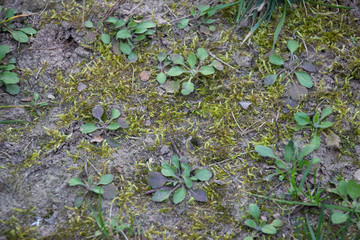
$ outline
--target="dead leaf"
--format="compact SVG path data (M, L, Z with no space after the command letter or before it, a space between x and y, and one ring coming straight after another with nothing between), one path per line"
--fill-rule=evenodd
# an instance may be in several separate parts
M200 32L205 33L203 34L209 35L211 33L209 27L202 25L200 27Z
M99 135L100 136L93 136L93 137L90 142L92 142L90 143L94 142L100 143L105 139Z
M341 140L339 136L332 132L329 135L324 133L325 132L321 132L323 133L324 136L325 134L325 139L326 147L330 148L334 148L338 149L340 148L340 144Z
M80 93L81 92L87 88L87 87L88 86L83 83L79 83L77 87L77 89Z
M140 79L143 81L148 81L151 75L151 71L142 71L140 74Z
M31 102L33 100L33 96L28 96L30 97L22 98L21 97L20 101L25 102Z

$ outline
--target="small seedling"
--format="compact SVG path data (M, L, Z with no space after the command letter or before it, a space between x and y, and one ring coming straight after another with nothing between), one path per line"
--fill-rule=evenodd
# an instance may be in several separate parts
M11 72L15 67L16 60L13 58L9 60L9 61L5 63L4 58L10 51L10 49L8 45L0 45L0 87L4 84L6 88L6 91L11 94L14 95L18 94L20 91L20 87L16 84L20 82L18 76L15 72Z
M110 184L113 180L114 176L111 174L106 174L100 178L99 182L93 181L93 177L89 176L87 181L84 181L78 177L72 178L69 181L69 185L72 186L76 186L80 185L85 187L86 188L86 192L75 200L74 205L77 209L78 208L82 205L85 195L89 192L93 192L98 194L101 195L104 193L104 189L100 186L102 185L106 185Z
M183 29L187 27L191 21L195 21L194 27L196 28L199 27L201 32L209 34L211 31L215 31L215 26L213 25L215 21L215 20L210 18L216 13L213 11L207 11L211 8L210 7L209 5L198 5L195 9L191 9L191 14L193 18L192 19L188 18L184 18L179 21L177 25L179 29ZM197 20L201 19L200 20L200 21Z
M219 70L223 70L223 66L218 60L214 60L209 64L205 65L205 61L209 56L207 52L204 48L198 48L196 54L190 53L186 61L183 59L185 58L178 54L172 54L168 56L164 53L160 53L157 57L160 63L160 64L157 68L160 72L156 78L160 84L164 84L167 80L167 76L173 77L177 77L181 75L186 75L183 79L179 80L172 81L168 84L173 87L170 89L174 92L178 91L180 87L180 82L182 87L181 93L184 95L188 95L194 91L194 85L191 81L200 73L201 75L206 76L215 74L215 69ZM170 69L166 72L166 67L170 65L172 65Z
M2 19L0 19L0 28L2 32L8 32L12 35L13 39L21 43L26 43L30 40L29 39L28 35L32 36L32 35L37 33L37 32L34 28L30 27L28 27L17 29L13 23L13 20L20 17L25 17L30 15L25 14L19 15L15 15L17 11L18 10L16 10L12 8L3 9L3 8L0 4L0 16L2 16Z
M332 113L333 109L331 108L324 108L321 112L321 114L318 110L313 117L313 118L312 122L309 116L305 113L301 112L296 113L295 115L295 119L297 123L297 125L294 130L300 130L306 128L314 128L316 132L319 129L325 129L330 127L334 124L333 123L329 121L323 121L324 119Z
M104 110L102 106L98 105L96 105L92 110L93 117L94 117L98 120L98 124L96 125L92 123L88 123L83 125L80 127L80 131L85 134L91 133L97 130L101 130L104 134L107 141L116 144L114 145L118 145L118 143L113 138L109 138L107 135L107 130L116 130L120 128L124 128L128 127L128 125L125 121L124 123L122 118L119 118L121 114L119 110L117 109L113 109L112 112L111 118L105 122L102 119L103 113L104 115ZM116 119L120 122L112 122Z
M271 74L266 76L264 82L264 84L268 86L274 84L276 81L278 76L287 70L287 69L290 70L289 74L290 74L297 68L296 64L298 64L298 59L295 59L295 54L294 56L295 51L300 47L299 42L294 40L289 40L287 46L291 54L289 60L286 64L285 62L279 55L275 54L270 56L268 61L272 64L279 66L285 66L285 69L276 74ZM313 82L310 75L308 73L300 71L295 71L295 74L298 80L301 85L307 88L311 88L313 86Z
M176 205L181 202L185 199L187 191L190 192L196 201L207 202L207 197L206 192L199 188L195 188L194 181L208 181L212 176L212 172L206 169L202 169L195 171L194 175L191 175L192 171L189 165L187 164L185 159L180 159L176 154L172 158L172 165L167 162L162 163L161 172L156 172L152 171L146 176L146 180L149 185L154 189L149 192L155 192L151 199L155 202L162 202L169 198L173 192L173 201Z
M246 219L244 223L247 226L263 233L272 235L276 234L277 230L276 228L280 227L282 225L282 221L278 219L273 220L271 224L266 224L266 221L261 221L260 218L260 211L259 207L255 204L251 204L249 205L249 209L250 215L256 220L250 219ZM248 236L248 239L252 239L251 237L249 238Z
M110 23L113 31L109 33L102 33L100 37L101 41L105 44L109 44L111 40L111 37L115 37L119 44L119 48L122 53L128 56L129 61L133 62L137 61L138 57L134 50L135 44L144 40L156 32L156 24L152 22L148 21L138 21L131 18L129 20L119 19L115 17L110 17L105 20L105 23ZM89 28L95 28L94 24L90 21L86 21L85 26Z

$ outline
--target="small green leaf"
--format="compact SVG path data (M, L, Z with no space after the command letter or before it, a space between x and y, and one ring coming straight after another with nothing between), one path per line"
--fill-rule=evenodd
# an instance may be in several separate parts
M188 57L187 61L191 69L193 69L195 67L196 61L196 57L194 53L190 53Z
M191 19L188 19L184 18L186 19L181 19L177 25L179 29L183 29L187 27L190 20Z
M336 189L337 189L341 196L342 195L344 197L346 197L348 193L347 188L347 182L345 180L341 180L338 185Z
M13 72L6 71L2 73L0 73L0 81L2 81L6 84L17 84L19 81L18 75L17 74Z
M20 87L18 85L14 84L5 84L6 88L6 90L9 94L14 95L18 94L20 91Z
M173 66L175 67L170 68L168 72L167 71L167 75L172 76L177 76L181 75L184 71L181 67L177 66Z
M181 93L184 95L188 95L194 91L194 84L191 82L183 82L182 84L182 88Z
M153 35L155 32L155 30L148 29L145 33L145 35L150 36L148 35Z
M84 186L84 184L80 178L78 177L73 177L75 178L71 178L69 181L69 186L73 186L82 185Z
M245 225L251 228L256 229L257 229L257 225L255 221L251 219L246 219L244 223Z
M298 80L301 85L307 88L311 88L313 86L313 82L310 75L304 72L295 72L295 74Z
M347 192L351 198L356 202L360 195L360 185L353 180L350 180L347 184Z
M107 129L110 130L116 130L120 128L121 126L119 123L115 122L111 122L111 124L107 126Z
M162 164L161 172L164 176L171 177L176 177L176 175L173 168L172 168L170 164L165 162L165 163Z
M275 162L276 166L280 169L286 170L287 168L286 164L281 160L276 160Z
M190 177L183 176L184 182L187 188L189 188L189 189L193 187L193 183L192 179L188 178Z
M15 67L15 65L11 64L7 64L9 65L0 65L0 70L3 71L10 71L14 69Z
M174 165L176 169L180 170L180 161L178 160L180 160L178 156L177 155L173 155L171 160L173 165L173 167Z
M85 21L84 25L86 26L84 27L91 28L95 28L94 23L93 25L92 21Z
M258 206L255 204L250 204L249 207L249 211L252 217L256 218L254 219L259 219L260 214L260 210Z
M278 219L274 219L272 223L270 224L275 227L280 227L282 225L282 221Z
M212 172L206 169L200 169L195 172L195 178L201 181L208 181L212 176Z
M307 114L302 112L299 112L295 114L295 119L298 125L303 126L310 124L311 124L311 122L310 118Z
M164 52L162 52L158 54L157 57L157 58L159 62L163 62L167 57L167 54Z
M295 40L289 40L287 44L287 46L289 50L291 53L292 55L299 47L299 42Z
M214 67L216 69L220 71L222 71L224 68L222 64L217 60L213 60L210 65Z
M114 24L119 20L115 17L110 17L105 20L106 23L110 23Z
M287 162L291 162L293 160L294 156L295 149L294 144L294 143L291 139L285 147L284 160Z
M144 35L140 35L136 37L133 41L135 42L139 42L145 39L147 37Z
M256 146L255 147L255 151L260 155L264 157L268 157L272 158L277 159L277 157L274 153L272 149L266 146L262 145L258 145Z
M188 177L190 176L191 169L190 166L184 163L181 163L181 167L183 170L183 176Z
M164 84L166 81L166 74L164 72L160 72L157 76L156 79L160 84Z
M203 61L209 56L207 52L204 48L198 48L197 51L196 55L199 59L201 63Z
M111 120L115 119L120 117L121 114L119 110L115 108L112 110Z
M98 184L99 185L105 185L109 184L113 181L114 177L112 174L107 174L103 176L102 176L99 181Z
M128 43L120 42L120 48L121 52L125 54L126 55L130 55L132 51L132 50L129 44Z
M317 111L314 116L313 119L313 123L315 124L319 123L319 114L321 114Z
M138 25L139 24L133 21L132 21L130 22L129 22L127 26L129 27L127 28L136 28Z
M80 131L85 134L87 134L93 132L99 128L94 125L95 124L87 123L89 124L85 124L80 127Z
M119 20L117 20L114 24L114 28L116 29L121 27L125 25L126 24L125 20L121 19Z
M104 193L104 189L103 188L99 186L96 186L94 187L90 190L98 194L102 195Z
M266 234L276 234L277 231L275 227L272 225L266 224L268 225L263 226L261 229L262 232Z
M137 27L134 33L137 34L142 34L146 32L147 30L147 28L143 27Z
M0 45L0 61L4 58L6 54L10 52L10 47L7 45Z
M128 56L128 60L131 62L136 62L138 58L138 57L136 53L132 51Z
M156 191L154 195L152 197L152 201L157 202L161 202L169 198L169 197L171 193L170 191L163 190L160 190Z
M317 147L316 144L313 143L312 145L311 143L305 146L301 149L299 154L298 159L302 159L306 156L313 152L316 148Z
M333 124L333 123L329 121L324 121L326 122L321 122L321 125L320 123L319 128L322 128L323 129L331 127Z
M129 30L122 30L118 31L116 35L116 39L124 39L131 38L131 34Z
M25 27L27 28L20 28L19 30L29 35L36 34L37 32L34 28L30 27Z
M102 34L101 34L100 38L103 43L105 44L109 44L110 42L110 35L105 33L104 33Z
M81 197L77 197L74 203L74 207L76 208L80 208L82 205L84 198L83 196L79 196Z
M170 58L173 62L175 64L184 65L184 59L181 55L177 54L172 54L171 53Z
M348 215L343 213L344 212L339 212L338 211L334 212L331 216L331 220L333 224L340 224L346 222L348 218Z
M138 26L138 28L152 28L156 27L156 24L153 22L148 21L145 21L141 22Z
M320 136L316 135L314 135L310 143L311 144L315 146L315 150L319 149L321 143L321 139Z
M200 73L206 76L209 75L214 74L215 72L214 68L211 66L203 66L200 71Z
M267 75L264 80L264 84L265 86L269 86L273 85L276 81L277 79L277 75L275 74L269 74L271 75Z
M272 64L280 66L284 64L284 62L280 56L275 54L276 55L271 55L269 58L270 63L272 63Z
M322 110L320 120L321 121L332 113L333 109L330 107L331 108L326 108Z
M177 204L181 202L185 199L186 195L186 191L184 187L182 187L178 189L174 192L173 199L173 201L176 205Z

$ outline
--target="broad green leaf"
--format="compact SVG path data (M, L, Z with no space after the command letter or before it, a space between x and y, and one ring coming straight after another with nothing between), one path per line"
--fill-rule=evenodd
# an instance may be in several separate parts
M128 43L120 42L120 49L122 53L126 55L130 55L132 51L132 50L129 44Z
M143 27L137 27L134 33L137 34L142 34L146 32L147 30L147 28Z
M255 147L255 151L260 155L264 157L268 157L272 158L277 159L277 157L274 153L272 149L266 146L262 145L258 145L256 146Z
M106 23L110 23L114 24L119 20L115 17L110 17L105 20Z
M301 149L299 154L298 159L302 159L306 156L313 152L316 148L317 147L316 144L311 144L311 143L305 146Z
M83 196L79 196L81 197L77 197L74 203L74 207L76 208L80 208L83 202L84 198Z
M140 35L136 37L133 41L135 42L139 42L145 39L147 37L144 35Z
M7 8L4 14L4 19L9 19L14 16L17 11L16 9L11 8Z
M162 52L158 54L157 57L157 58L159 62L163 62L167 57L167 54L164 52Z
M95 124L87 123L89 124L85 124L80 127L80 131L85 134L93 132L99 128L94 125Z
M191 19L188 19L184 18L186 19L181 19L177 25L179 29L183 29L187 27L190 20Z
M317 111L314 116L313 119L313 123L315 124L319 123L319 114L321 114Z
M216 69L220 71L222 71L224 68L222 64L217 60L213 60L210 65L214 67Z
M153 22L148 21L145 21L141 22L138 26L138 28L152 28L156 27L156 24Z
M116 130L120 128L121 126L119 123L115 122L111 122L110 125L107 126L107 129L110 130Z
M30 27L27 27L25 28L20 28L19 30L25 33L30 35L38 33L37 32L34 28Z
M13 72L6 71L2 73L0 73L0 81L2 81L6 84L17 84L19 81L18 75L17 74Z
M196 55L199 59L201 63L203 61L209 56L207 51L203 48L198 48L197 51Z
M270 63L272 63L272 64L280 66L284 64L284 62L282 58L278 55L274 54L276 55L271 55L269 58Z
M103 43L105 44L109 44L110 42L110 35L105 33L104 33L102 34L101 34L100 38Z
M280 227L282 225L282 221L278 219L274 219L272 223L270 224L273 225L275 227Z
M339 212L338 211L334 212L331 216L331 220L333 224L340 224L346 222L348 218L348 215L343 213L344 212Z
M257 229L257 225L255 221L251 219L246 219L244 223L245 225L251 228L256 229Z
M194 84L191 82L183 82L182 84L182 88L181 93L184 95L188 95L194 91Z
M321 162L321 159L319 158L313 158L312 160L312 164L317 164Z
M347 184L347 192L351 198L356 202L360 195L360 185L356 182L354 180L350 180Z
M139 59L138 58L137 54L133 51L128 55L128 60L131 62L135 62Z
M181 163L181 167L183 171L183 176L188 177L190 176L191 169L190 166L184 163Z
M153 35L155 32L155 30L149 29L145 32L145 35L150 36L148 35Z
M188 178L190 177L183 176L184 182L187 188L189 188L189 189L193 187L193 183L192 179Z
M196 61L196 57L194 53L190 53L188 57L187 61L191 69L193 69L195 67Z
M330 107L331 108L326 108L322 110L320 120L321 121L332 113L333 109Z
M0 45L0 61L4 58L6 54L10 52L10 47L7 45Z
M286 164L281 160L276 160L275 162L276 166L280 169L286 170L287 168Z
M165 88L168 91L166 92L170 92L172 93L177 92L180 88L180 81L178 80L176 81L167 81L167 85L166 83Z
M149 186L150 185L154 189L162 187L168 180L167 178L160 173L159 172L155 172L151 171L146 177L146 180Z
M181 55L177 54L172 54L171 53L170 58L173 62L175 64L184 65L184 59Z
M266 76L264 80L264 84L265 86L269 86L273 85L276 81L277 79L277 75L275 74L270 74Z
M85 27L90 28L95 28L94 23L93 25L92 21L88 21L90 20L84 22Z
M201 181L208 181L212 176L212 172L206 169L200 169L195 172L195 178Z
M11 64L7 64L9 65L0 65L0 70L3 71L10 71L14 69L15 67L15 65Z
M337 189L341 196L342 195L344 197L346 197L348 193L347 188L347 182L345 180L341 180L338 185L336 189Z
M129 30L122 30L118 31L116 35L116 39L124 39L131 38L131 34Z
M313 82L310 75L304 72L295 72L295 74L298 80L301 85L307 88L311 88L313 86Z
M132 20L129 24L128 22L128 28L136 28L138 25L139 24L133 21Z
M173 155L171 160L173 165L174 166L176 166L174 167L180 171L180 160L178 156L177 155Z
M152 197L152 201L157 202L161 202L169 198L169 197L171 193L170 191L163 190L160 190L156 191L154 195Z
M277 231L276 228L272 225L267 224L261 228L261 231L266 234L276 234Z
M107 174L103 176L102 176L99 181L98 184L99 185L105 185L109 184L113 181L114 177L112 174Z
M259 219L260 214L260 210L258 206L255 204L250 204L249 207L249 211L252 217L256 218L254 219Z
M78 177L73 177L75 178L71 178L69 181L69 186L73 186L82 185L84 186L84 184L80 178Z
M333 124L333 123L329 121L324 121L326 122L321 122L321 125L320 123L319 128L323 128L322 129L331 127Z
M157 76L156 79L160 84L164 84L166 81L166 74L164 72L160 72Z
M127 23L122 19L119 20L114 23L114 26L116 29L121 27L125 25Z
M176 205L177 204L181 202L185 199L186 195L186 191L184 187L182 187L178 189L174 192L173 199L173 201Z
M200 73L206 76L206 75L210 75L215 73L215 71L213 67L211 66L203 66L200 71Z
M98 194L102 195L104 193L104 189L100 186L96 186L94 187L90 190Z
M173 169L170 164L165 162L165 163L162 164L161 172L164 176L171 177L176 177L176 175Z
M311 144L315 146L315 150L319 149L321 143L321 139L319 135L314 135L310 143Z
M167 75L172 76L177 76L181 75L184 71L181 67L177 66L173 66L175 67L170 68L168 72L167 71Z
M121 114L119 110L114 108L112 111L111 120L115 119L120 117Z
M284 160L287 162L291 162L293 160L294 156L295 149L294 144L294 143L291 139L285 147Z
M298 125L303 126L308 125L306 124L311 124L311 122L310 118L307 114L302 112L299 112L295 114L295 119Z
M5 84L6 90L9 94L14 95L18 94L20 91L20 87L18 85L14 84Z
M100 122L101 120L101 118L104 113L104 110L102 106L100 105L96 105L92 110L92 112L93 116L99 120Z
M295 40L289 40L287 44L287 46L289 50L291 53L292 55L299 47L299 42Z

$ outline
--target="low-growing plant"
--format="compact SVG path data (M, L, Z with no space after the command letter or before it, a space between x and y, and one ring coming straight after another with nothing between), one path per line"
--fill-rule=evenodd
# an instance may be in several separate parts
M278 73L276 74L270 74L265 77L264 84L268 86L274 84L276 81L279 75L280 75L284 72L289 71L289 76L294 72L297 79L301 85L307 88L311 88L313 86L313 82L310 75L308 73L301 71L294 71L298 68L299 62L299 61L294 54L295 52L299 47L300 46L298 41L294 40L290 40L289 42L288 40L287 46L290 52L290 58L288 62L285 62L279 55L275 54L270 56L268 61L272 64L279 66L284 66L285 68Z
M37 32L34 28L30 27L21 28L17 29L15 25L13 24L13 20L17 18L29 16L30 15L25 14L19 15L15 15L17 12L17 10L10 8L5 9L0 4L0 16L3 16L0 20L0 28L2 32L9 32L13 38L15 40L21 43L26 43L30 40L29 39L28 35L32 36L33 35L37 33Z
M101 195L104 193L104 189L100 186L110 184L113 180L114 176L111 174L106 174L101 177L98 182L94 181L92 177L90 175L87 180L88 181L85 181L78 177L71 178L69 181L69 186L78 186L80 185L85 187L86 189L85 193L81 196L77 197L74 203L75 208L79 208L82 204L84 200L85 195L90 192L93 192L97 194Z
M5 62L4 59L6 55L10 52L10 49L8 45L0 45L0 88L4 83L7 92L13 95L17 95L20 91L20 87L16 84L20 82L19 81L18 75L14 72L10 71L15 68L15 64L16 62L15 58L11 58L9 61Z
M250 204L249 206L249 210L250 214L255 220L249 218L245 220L244 224L249 227L266 234L270 234L273 235L277 233L277 229L275 229L279 227L282 225L282 221L279 219L275 219L271 222L273 223L268 224L264 221L260 220L260 215L261 213L259 207L255 204ZM252 240L254 235L253 236L249 236L245 239L249 240Z
M161 84L164 84L167 80L167 76L174 77L178 77L182 75L186 76L180 80L170 81L168 84L173 92L179 91L180 86L180 82L182 87L181 93L184 95L188 95L194 91L194 85L191 81L199 74L206 76L215 74L215 69L219 70L223 70L223 66L218 60L214 60L210 63L206 63L205 59L207 59L209 55L207 51L203 48L198 48L196 54L191 52L185 62L184 57L178 54L172 54L168 56L164 53L160 53L157 57L160 63L157 69L161 72L157 74L156 80ZM171 69L167 70L166 67L171 65Z
M321 114L318 110L313 117L312 121L311 122L310 116L303 112L299 112L295 114L295 120L297 123L296 127L293 129L298 130L299 130L307 128L312 128L315 130L315 134L317 134L319 130L324 129L331 127L333 123L329 121L323 121L326 117L332 114L333 109L331 108L324 108L321 112Z
M121 114L119 110L117 109L113 109L112 112L111 117L108 121L103 121L102 118L104 114L104 110L102 106L100 105L96 105L92 110L92 116L98 120L98 124L89 123L85 124L80 127L80 131L85 134L91 133L100 130L104 133L105 137L105 140L112 144L118 145L117 141L115 139L111 138L107 135L107 130L116 130L120 128L126 128L128 127L128 123L123 118L119 118ZM116 122L112 122L116 119L118 119L118 121Z
M182 158L181 159L176 155L174 155L171 160L172 164L168 162L163 162L161 168L161 172L152 171L146 176L146 180L149 185L154 189L148 192L151 193L155 193L152 197L153 202L162 202L168 199L173 192L173 202L176 204L182 202L185 198L188 191L196 201L204 202L208 202L207 196L205 191L201 189L196 187L194 183L196 181L208 181L212 176L211 170L203 169L198 169L193 175L191 168L187 163L186 159Z
M111 24L111 31L108 33L102 33L100 38L103 43L108 44L111 42L111 37L115 37L119 44L118 47L120 51L124 54L128 56L129 61L136 62L138 58L137 54L134 50L135 44L144 40L156 32L156 24L150 21L138 21L131 18L129 20L119 19L115 17L109 17L103 22ZM85 24L86 27L95 29L94 24L90 21L86 21Z
M187 25L188 27L190 22L195 22L193 26L197 29L199 27L201 32L209 34L211 31L215 31L215 26L213 25L215 21L215 20L210 18L215 14L215 11L211 12L212 11L206 11L210 9L210 5L199 5L195 7L197 8L193 8L189 11L191 11L192 18L184 18L180 20L179 21L177 25L179 29L183 29L187 27Z

